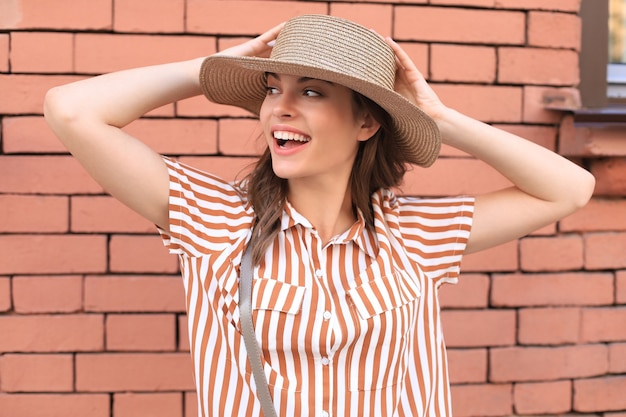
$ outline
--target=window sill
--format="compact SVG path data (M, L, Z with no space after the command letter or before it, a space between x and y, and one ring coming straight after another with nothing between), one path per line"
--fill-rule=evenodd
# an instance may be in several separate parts
M573 110L574 120L575 124L624 124L626 127L626 102L624 103L619 103L611 104L606 107L598 108L584 108Z

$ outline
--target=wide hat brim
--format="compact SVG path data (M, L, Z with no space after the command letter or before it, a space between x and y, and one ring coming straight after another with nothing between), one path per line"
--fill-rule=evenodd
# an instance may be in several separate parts
M229 55L213 55L205 59L201 66L200 83L204 95L212 102L240 107L258 116L263 101L266 95L266 86L265 73L271 73L301 76L319 79L345 86L369 98L385 110L392 119L393 135L391 139L407 162L426 167L432 165L438 157L441 146L441 134L434 120L412 103L392 89L394 73L390 75L392 80L385 85L359 74L353 75L340 68L334 68L332 64L322 64L315 62L308 62L306 57L302 58L303 51L299 54L292 54L293 58L285 58L281 50L279 59L274 57L274 51L270 58L227 56ZM351 30L354 26L361 27L352 22L324 15L316 15L307 17L338 20L349 23ZM276 48L285 29L282 30L276 42ZM315 51L316 55L326 51Z

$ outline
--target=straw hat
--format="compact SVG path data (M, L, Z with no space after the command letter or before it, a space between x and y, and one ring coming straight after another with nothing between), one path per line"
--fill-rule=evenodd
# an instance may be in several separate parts
M438 156L441 144L440 132L434 121L415 105L394 91L394 84L396 65L394 52L379 35L360 25L344 19L325 15L304 15L288 20L278 36L269 58L214 55L205 59L201 67L200 82L204 95L213 102L241 107L257 115L266 94L265 72L304 76L332 82L345 86L369 98L387 111L393 120L394 140L407 161L425 167L432 165Z

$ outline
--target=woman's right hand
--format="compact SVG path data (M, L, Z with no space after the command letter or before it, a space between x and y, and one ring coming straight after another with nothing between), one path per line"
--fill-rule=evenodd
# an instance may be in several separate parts
M258 57L262 57L264 58L269 57L272 47L274 41L283 27L285 23L283 22L260 35L243 43L219 52L215 55L243 56Z

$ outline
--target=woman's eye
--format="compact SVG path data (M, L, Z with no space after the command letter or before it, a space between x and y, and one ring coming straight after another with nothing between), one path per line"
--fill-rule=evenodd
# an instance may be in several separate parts
M309 89L305 89L303 94L309 97L316 97L321 95L320 93L314 90Z
M268 86L267 85L266 90L267 94L270 95L276 94L278 93L278 89L274 87Z

